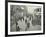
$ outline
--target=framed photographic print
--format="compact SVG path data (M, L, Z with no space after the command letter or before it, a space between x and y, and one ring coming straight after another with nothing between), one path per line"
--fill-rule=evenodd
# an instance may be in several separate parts
M30 35L36 35L45 34L45 3L43 2L31 2L27 1L29 2L25 1L6 1L6 2L5 6L6 4L5 11L6 9L5 14L5 35L8 36L17 36Z

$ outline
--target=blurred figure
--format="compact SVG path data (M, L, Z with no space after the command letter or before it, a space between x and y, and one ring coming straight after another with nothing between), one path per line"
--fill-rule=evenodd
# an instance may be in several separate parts
M22 19L18 21L18 25L20 29L20 31L25 31L26 25L25 21Z

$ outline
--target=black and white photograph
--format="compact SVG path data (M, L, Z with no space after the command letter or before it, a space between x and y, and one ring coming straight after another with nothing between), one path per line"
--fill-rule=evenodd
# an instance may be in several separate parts
M30 31L41 30L41 8L36 6L37 7L28 5L27 6L25 5L10 5L10 30L11 32L20 31Z
M43 33L43 4L38 4L26 3L13 3L9 2L8 5L8 35L17 34L25 34L32 33L30 34L35 33Z

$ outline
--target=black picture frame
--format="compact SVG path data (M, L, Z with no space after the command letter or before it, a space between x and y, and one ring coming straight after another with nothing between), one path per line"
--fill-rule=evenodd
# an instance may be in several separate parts
M45 34L45 3L43 2L35 2L23 1L11 1L5 0L5 35L6 37L9 36L21 36L32 35L40 35ZM27 3L38 4L42 4L43 6L43 33L36 33L30 34L32 33L24 34L18 34L8 35L8 2L10 2L14 3L12 2L16 3L14 2L19 3Z

